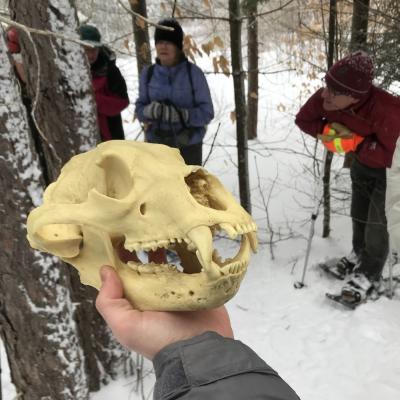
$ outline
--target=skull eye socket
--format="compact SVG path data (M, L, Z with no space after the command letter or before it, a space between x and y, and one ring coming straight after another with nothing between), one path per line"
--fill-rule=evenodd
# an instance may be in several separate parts
M203 206L217 210L226 211L227 207L221 200L223 197L225 190L220 181L213 176L206 174L203 170L199 169L185 177L185 181L189 189L191 194L197 202Z
M139 210L141 215L145 215L146 213L146 205L144 202L142 205L141 203Z
M122 199L126 197L131 190L133 185L132 178L128 167L121 159L114 155L107 155L100 161L98 165L104 170L106 187L106 191L105 195L112 198L117 199Z

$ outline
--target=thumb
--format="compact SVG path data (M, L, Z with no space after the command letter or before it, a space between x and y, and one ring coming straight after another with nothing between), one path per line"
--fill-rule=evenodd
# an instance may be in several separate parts
M100 271L100 275L102 283L102 286L100 290L99 297L106 299L118 299L123 297L123 287L121 281L119 277L115 271L111 266L103 265Z

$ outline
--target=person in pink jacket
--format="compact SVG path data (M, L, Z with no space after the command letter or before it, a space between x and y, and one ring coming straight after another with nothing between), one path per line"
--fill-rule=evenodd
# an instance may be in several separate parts
M98 117L98 122L102 140L105 141L115 139L125 139L124 134L121 113L129 104L129 100L126 83L122 75L115 62L116 61L115 54L109 49L101 43L101 37L100 33L96 27L89 25L82 25L79 29L80 38L89 44L84 48L90 65Z

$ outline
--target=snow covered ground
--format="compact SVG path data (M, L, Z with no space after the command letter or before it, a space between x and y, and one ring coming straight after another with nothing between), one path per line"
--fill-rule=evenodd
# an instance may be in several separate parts
M227 305L236 337L250 346L290 384L303 400L396 400L400 399L400 292L391 300L384 298L363 305L354 311L345 310L331 304L324 296L325 292L339 290L340 283L323 276L314 264L329 257L345 255L351 248L351 222L348 216L348 202L336 201L334 205L339 214L333 215L331 238L321 239L321 217L317 221L306 279L307 286L296 290L292 284L300 279L304 261L315 182L306 169L312 165L311 159L305 157L302 136L294 125L294 115L305 95L299 96L304 79L293 73L261 75L260 91L259 139L250 144L249 159L254 217L259 227L260 249L252 259L247 274L237 295ZM236 175L235 128L228 115L234 109L232 82L223 75L208 75L216 112L216 119L209 127L204 150L204 159L210 150L217 124L221 123L214 148L205 168L219 177L236 196L238 192ZM91 396L91 400L108 400L112 398L135 400L150 397L154 378L150 373L151 363L145 362L146 375L142 395L134 378L117 380ZM137 90L136 66L127 60L120 60L120 66L129 83L131 102L136 98ZM126 131L129 139L141 139L138 123L133 121L133 106L124 113ZM267 218L261 194L268 200L268 218L276 239L280 233L289 239L277 242L273 248L274 260L268 242L272 230L267 228ZM348 171L338 169L334 183L349 189ZM15 394L2 374L4 400L12 400ZM218 241L217 246L222 252L233 253L235 245L228 241ZM261 57L266 66L274 61L272 57ZM311 150L315 141L307 138L306 143ZM339 157L334 163L337 168L341 163ZM203 69L210 69L205 59ZM316 81L313 87L321 83Z
M266 214L262 203L259 185L266 199L271 192L269 207L270 223L275 231L292 231L294 238L277 243L273 250L275 258L272 262L269 244L262 244L258 252L253 258L238 294L227 304L236 337L250 346L286 379L303 400L373 400L377 399L396 400L400 399L400 318L400 292L393 301L385 298L364 305L355 311L347 311L333 305L325 297L325 292L339 290L342 284L326 277L315 267L316 263L329 257L348 254L351 244L351 221L348 215L348 203L335 202L333 207L345 216L336 215L332 217L332 233L329 239L321 239L321 217L317 221L306 279L307 287L295 290L293 283L300 279L304 262L310 215L313 204L312 197L316 183L310 174L304 172L311 164L311 159L292 151L304 152L301 135L294 124L294 116L299 106L309 95L300 92L304 78L293 73L282 73L260 76L259 140L250 143L249 159L254 216L260 229L260 241L265 242L271 237L266 225ZM221 124L213 150L205 168L217 175L234 194L238 196L236 171L232 166L236 163L235 140L235 127L228 116L234 108L232 83L225 75L207 75L212 94L217 119L209 126L204 151L204 159L208 153L219 122ZM135 378L113 383L92 396L92 400L106 400L112 396L134 400L143 398L135 390ZM342 159L338 158L334 162L337 171L334 182L350 189L348 171L339 169ZM127 123L127 131L132 139L138 136L138 126L134 123ZM217 243L219 250L233 253L232 243ZM150 394L153 381L150 377L145 382L144 398ZM260 58L265 65L273 64L270 56ZM136 96L136 83L131 81L132 99ZM136 70L122 63L121 68L128 73ZM311 150L315 141L307 138L307 144ZM320 80L311 83L311 88L319 87ZM210 66L204 61L203 70L210 70Z

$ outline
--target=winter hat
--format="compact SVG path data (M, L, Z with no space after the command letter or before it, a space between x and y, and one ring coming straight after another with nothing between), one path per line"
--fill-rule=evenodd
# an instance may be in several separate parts
M155 30L155 35L154 37L156 45L158 41L166 41L175 44L181 51L183 47L183 38L184 34L181 26L175 19L171 18L169 19L164 19L158 22L159 25L175 28L173 31L157 28Z
M14 26L10 26L7 30L7 46L10 53L15 54L20 53L21 50L19 42L19 34L17 30Z
M102 46L101 39L101 35L99 31L95 26L89 25L81 25L78 30L80 37L81 40L84 41L93 46L100 47Z
M358 51L345 57L337 62L330 68L325 77L325 80L328 87L338 93L351 96L355 98L361 98L367 94L371 88L374 75L374 69L372 61L368 54L362 51Z

